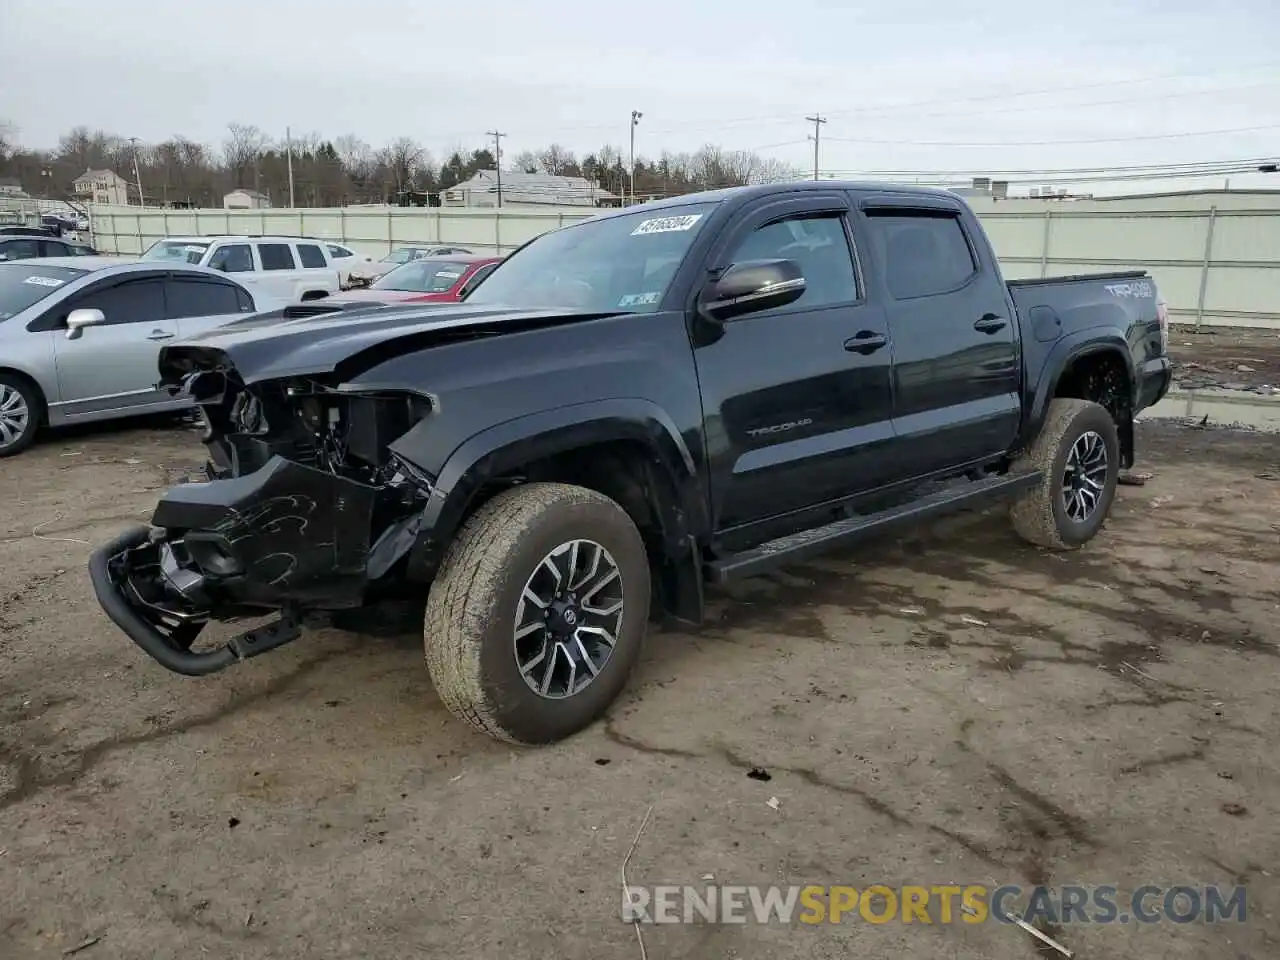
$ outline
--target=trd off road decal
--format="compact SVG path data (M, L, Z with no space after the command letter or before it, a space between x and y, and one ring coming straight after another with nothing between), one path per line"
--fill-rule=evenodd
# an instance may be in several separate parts
M1104 289L1115 297L1146 299L1153 297L1153 289L1150 281L1139 281L1105 285Z

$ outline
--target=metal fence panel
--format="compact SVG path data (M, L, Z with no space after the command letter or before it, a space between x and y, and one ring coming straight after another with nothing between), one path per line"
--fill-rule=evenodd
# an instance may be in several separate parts
M1176 321L1280 328L1280 199L1273 193L1212 192L1208 193L1064 202L971 200L1010 279L1131 269L1147 269L1155 279ZM596 211L579 207L481 209L362 207L289 210L167 210L92 206L94 244L106 253L137 254L162 237L179 234L240 233L307 235L342 242L363 254L380 257L397 245L408 243L456 244L481 252L508 252L534 236L590 216Z

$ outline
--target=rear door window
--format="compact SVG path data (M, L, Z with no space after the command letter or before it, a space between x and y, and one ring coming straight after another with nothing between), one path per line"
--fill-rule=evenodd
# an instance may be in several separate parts
M977 271L977 265L958 217L941 212L934 213L892 214L871 211L868 220L873 244L891 296L899 300L941 295L960 289Z
M304 268L326 268L328 264L320 247L312 244L298 244L297 249L299 258Z
M286 244L263 243L257 245L263 271L282 270L291 270L296 269L296 265L291 248Z
M237 288L225 283L183 278L171 278L166 283L165 290L168 318L175 319L233 314L241 312Z

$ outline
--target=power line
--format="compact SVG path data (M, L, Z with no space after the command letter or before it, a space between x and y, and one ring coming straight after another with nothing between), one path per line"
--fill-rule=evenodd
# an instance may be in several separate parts
M1270 60L1222 71L1159 74L1133 78L993 93L961 97L947 97L876 105L827 112L827 118L869 116L924 107L1018 99L1028 97L1184 79L1194 79L1232 75L1280 66L1280 60ZM651 128L652 133L672 132L692 127L711 129L723 129L744 124L793 122L793 115L758 115L753 117L691 119ZM616 124L591 123L558 127L556 134L599 129L616 129ZM424 138L431 141L464 141L478 135L476 130L461 133L434 134ZM1221 91L1183 91L1163 93L1149 99L1166 99L1220 92L1234 92L1229 88ZM1143 102L1145 97L1099 103ZM1279 80L1239 88L1251 89L1255 86L1271 86ZM1053 105L1037 106L1016 109L1043 109ZM1071 107L1071 103L1056 106Z
M949 109L924 112L912 111L912 119L939 117L961 117L1012 114L1056 110L1073 110L1081 108L1162 101L1201 96L1236 93L1244 91L1280 86L1280 80L1271 80L1264 82L1235 87L1185 91L1177 91L1161 94L1147 94L1140 96L1076 102L1037 104L1022 106L997 106L974 111ZM887 110L876 109L859 115L866 117L875 117L891 113Z
M820 131L821 125L827 123L827 119L816 113L812 116L807 116L804 118L814 124L814 133L812 137L814 145L814 157L813 178L815 181L819 179L820 151Z
M1096 138L1053 140L977 142L929 141L898 139L846 138L834 137L828 138L840 142L887 145L900 145L950 147L993 147L1071 145L1167 140L1280 129L1280 123L1257 126L1151 135L1144 135L1108 138Z
M1093 167L1051 168L1006 168L984 165L949 170L937 169L881 168L876 169L828 168L827 173L855 173L880 175L901 174L916 176L962 177L972 174L1038 175L1108 173L1125 173L1200 170L1215 172L1221 169L1240 167L1251 169L1274 161L1273 157L1256 157L1235 159L1161 163L1133 164L1118 164Z
M1057 175L1050 173L1007 178L1008 185L1048 185L1133 182L1147 182L1186 179L1198 179L1260 172L1259 165L1241 165L1236 167L1138 172L1133 173L1104 171L1090 175ZM960 177L923 171L838 171L828 170L823 173L833 179L855 179L860 178L909 182L927 185L954 185Z
M869 112L892 111L953 103L979 102L1003 99L1012 99L1063 92L1068 92L1171 80L1209 77L1219 75L1217 71L1195 73L1167 74L1125 80L1103 81L1030 90L977 95L958 99L928 100L886 105L876 108L860 108L842 113L836 112L831 116L865 115ZM1259 69L1280 66L1280 61L1267 61L1243 69ZM1243 70L1235 70L1227 73L1239 73Z

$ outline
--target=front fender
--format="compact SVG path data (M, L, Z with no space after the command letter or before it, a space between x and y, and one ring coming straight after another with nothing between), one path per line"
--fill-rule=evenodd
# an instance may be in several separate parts
M671 542L683 541L688 533L706 529L706 505L699 493L697 462L671 417L657 404L642 398L617 398L609 400L569 405L522 416L485 429L462 443L448 457L440 470L422 520L422 534L409 563L419 575L431 569L454 534L475 493L489 481L519 468L522 464L593 445L621 441L635 441L651 454L654 465L671 485L671 496L659 498L664 533ZM417 457L407 434L392 446L392 450L418 467L426 457Z
M60 387L57 379L55 353L52 337L61 334L47 333L48 334L27 335L22 339L41 342L36 343L18 342L14 350L5 350L10 344L0 344L0 372L15 373L33 382L40 391L43 399L48 408L50 418L55 425L60 419L57 406L61 400Z

